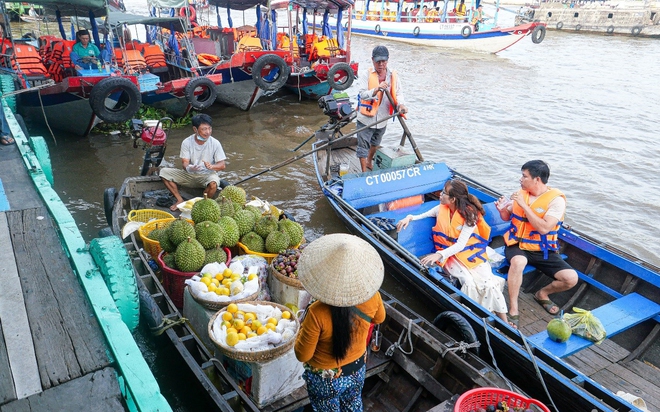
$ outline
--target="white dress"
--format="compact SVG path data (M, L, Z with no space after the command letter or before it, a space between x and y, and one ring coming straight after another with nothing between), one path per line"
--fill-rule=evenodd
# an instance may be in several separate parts
M443 270L451 276L459 280L462 286L461 291L470 298L491 312L507 313L507 306L502 292L506 281L502 278L493 274L490 264L487 261L471 269L467 268L463 263L453 256L464 249L476 226L470 226L464 225L458 238L455 244L443 250L438 252L442 257L441 261L445 261ZM439 206L438 206L423 214L417 215L410 215L414 221L427 217L437 217Z

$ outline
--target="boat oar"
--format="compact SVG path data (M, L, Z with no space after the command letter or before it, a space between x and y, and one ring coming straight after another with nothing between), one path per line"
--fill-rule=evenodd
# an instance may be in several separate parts
M313 134L293 149L290 151L294 152L301 148L303 146L310 140L316 136L316 132Z
M394 117L399 115L399 111L374 123L355 130L349 134L343 135L336 139L330 140L326 143L319 146L312 150L293 157L245 178L233 184L233 185L237 185L266 173L280 168L316 152L327 148L327 147L354 135L362 131L372 127L379 123L386 121Z

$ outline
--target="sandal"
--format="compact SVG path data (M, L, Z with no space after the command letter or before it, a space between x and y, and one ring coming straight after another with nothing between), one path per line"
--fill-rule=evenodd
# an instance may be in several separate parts
M4 136L0 137L0 144L5 145L11 145L15 143L15 141L12 137L7 135L8 136Z
M537 298L536 293L532 296L536 302L543 307L546 312L552 315L556 315L559 313L560 309L558 305L557 305L552 301L548 299L546 300ZM556 308L556 311L551 311L552 308Z
M510 326L511 326L515 329L518 329L519 319L520 314L516 315L511 315L508 313L507 312L506 317L508 322Z

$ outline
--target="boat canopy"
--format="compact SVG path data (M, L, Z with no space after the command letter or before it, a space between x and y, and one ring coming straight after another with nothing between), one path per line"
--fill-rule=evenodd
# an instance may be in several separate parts
M266 0L208 0L208 4L221 8L225 8L242 11L252 8L258 5L266 6L269 2ZM165 8L179 8L188 6L188 0L148 0L148 4L150 7Z
M285 8L291 5L295 5L302 9L313 10L329 10L333 11L338 10L342 10L354 5L354 0L276 0L271 2L271 7L276 9L279 8Z
M101 17L107 15L107 5L106 0L35 0L31 0L30 4L40 5L44 8L47 14L54 14L58 12L62 15L67 16L76 16L87 15L91 12L96 17Z
M170 30L174 29L174 31L183 32L186 30L182 19L178 17L160 17L135 15L117 11L109 11L107 21L110 26L116 26L124 24L131 25L143 24L145 25L158 26Z

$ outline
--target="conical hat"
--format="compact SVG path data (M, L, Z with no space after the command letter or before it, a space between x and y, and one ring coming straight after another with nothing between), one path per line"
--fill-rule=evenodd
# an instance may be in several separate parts
M365 241L355 236L347 234L330 234L322 237L312 242L303 249L297 266L299 279L306 290L316 299L326 304L338 307L354 306L365 302L375 295L382 284L384 275L384 268L382 260L375 248Z

